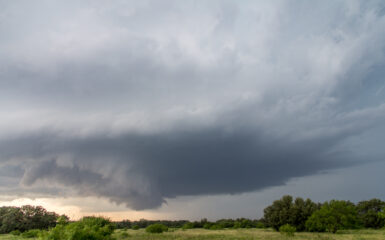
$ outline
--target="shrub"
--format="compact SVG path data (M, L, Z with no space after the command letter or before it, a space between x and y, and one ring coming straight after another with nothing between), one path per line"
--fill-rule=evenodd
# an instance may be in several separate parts
M378 215L380 218L385 220L385 206L378 214Z
M120 235L121 238L126 238L130 237L130 234L124 231L124 233L123 231Z
M332 201L324 203L320 210L314 212L312 216L308 219L306 223L306 227L309 231L314 232L326 232L324 231L335 233L341 229L353 229L358 227L358 220L357 211L353 203L346 201L342 201L332 200Z
M220 230L224 229L223 226L222 226L218 224L214 224L212 225L211 225L209 229L212 230Z
M295 236L294 235L295 231L296 233L296 228L288 224L286 224L284 225L279 228L279 232L289 237Z
M132 228L134 230L139 230L141 228L137 225L133 225Z
M18 236L22 233L18 230L13 230L15 231L11 231L10 234L16 236Z
M21 233L21 237L26 238L37 238L39 236L40 230L34 229Z
M193 223L189 222L185 223L182 227L182 229L190 229L194 228L194 227Z
M167 231L168 231L168 227L162 224L153 224L146 227L146 232L151 233L161 233Z
M237 229L242 227L240 222L238 221L236 221L233 226L234 229Z
M83 217L80 221L66 224L57 224L55 228L52 229L41 237L42 239L47 240L87 240L85 239L94 240L110 240L115 227L108 219L100 217Z
M210 229L213 224L208 222L204 224L203 227L205 229Z
M265 228L265 224L261 222L257 222L255 225L256 228Z

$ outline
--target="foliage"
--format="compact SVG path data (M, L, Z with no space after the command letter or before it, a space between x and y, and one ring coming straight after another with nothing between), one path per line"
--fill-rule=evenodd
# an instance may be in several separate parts
M205 229L210 229L213 224L214 223L210 223L208 222L204 224L203 227Z
M255 227L258 228L265 228L266 227L264 223L260 221L259 221L255 223Z
M353 203L347 201L343 201L333 200L323 204L320 210L316 211L306 222L306 227L309 231L314 232L325 232L325 231L334 233L341 229L353 229L358 227L358 216L357 211Z
M279 232L273 231L270 229L260 229L252 228L250 229L242 228L235 230L231 229L227 230L208 230L200 228L196 228L192 229L188 229L183 231L179 230L172 232L168 231L167 234L147 234L142 231L136 231L130 230L126 231L130 234L129 238L122 238L119 230L115 235L118 240L126 239L145 240L220 240L249 240L254 239L263 240L283 240L287 239L298 240L384 240L384 231L367 229L363 230L343 230L339 231L339 234L325 233L296 232L293 237L288 237Z
M147 228L146 226L146 232L151 233L160 233L168 231L168 227L162 224L156 223L158 224L153 224L148 226Z
M233 226L234 229L238 229L241 228L241 223L237 221L236 221Z
M378 214L379 218L385 221L385 206Z
M56 225L57 214L53 212L49 212L41 206L34 206L26 205L21 207L0 207L0 233L8 233L15 230L18 230L22 232L33 229L47 229Z
M132 229L135 230L139 230L140 229L139 225L132 225Z
M37 229L31 229L33 230L29 230L25 232L21 233L21 236L24 238L34 238L38 237L41 231Z
M286 235L287 236L291 237L294 236L295 231L296 233L296 229L295 227L288 224L284 224L286 225L282 225L279 229L279 232Z
M14 230L10 232L10 234L16 236L18 236L22 233L18 230Z
M57 222L57 224L65 225L69 223L69 218L65 215L60 215L62 216L58 217Z
M307 220L315 211L319 209L319 205L316 204L309 199L306 200L306 201L301 198L296 198L293 203L293 199L292 196L287 195L278 200L274 201L272 205L264 209L264 220L268 225L276 230L279 230L280 226L287 224L294 226L299 231L305 231L305 224Z
M220 230L224 229L223 226L222 226L218 224L212 224L209 229L212 230Z
M182 227L182 229L187 230L185 229L190 229L194 228L194 227L193 223L189 222L185 223Z
M357 209L359 218L361 222L365 228L380 228L384 226L385 224L385 219L381 218L379 212L380 214L382 210L385 206L385 202L384 202L379 199L373 199L366 201L362 201L357 204Z
M42 239L47 240L107 240L112 239L111 235L112 235L115 226L109 221L111 220L101 217L83 217L80 221L69 223L61 224L57 224L55 228L52 229L44 235L43 234Z
M152 220L140 219L139 221L135 221L125 220L116 222L116 225L117 229L133 229L133 226L138 226L138 230L140 228L145 228L150 225L155 224L157 223L162 224L170 228L179 228L183 227L184 224L190 222L186 220L173 220L175 221L169 220Z

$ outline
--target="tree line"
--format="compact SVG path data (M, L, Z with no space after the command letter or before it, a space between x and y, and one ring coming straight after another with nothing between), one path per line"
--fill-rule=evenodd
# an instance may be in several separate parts
M385 203L379 199L373 199L360 202L356 204L349 201L341 200L333 200L323 203L315 203L309 199L304 200L300 198L293 199L292 196L287 195L278 200L274 201L271 205L264 209L264 221L267 226L278 230L285 225L289 225L293 227L298 231L321 232L330 232L334 233L342 229L372 228L377 229L385 226Z
M159 226L164 226L170 228L179 228L186 229L201 228L215 230L230 228L272 228L278 231L298 231L321 232L336 232L342 229L372 228L377 229L385 226L385 202L379 199L373 199L359 202L355 204L349 201L339 200L333 200L322 203L316 203L309 199L295 198L287 195L275 201L269 206L264 209L264 216L260 219L249 219L245 218L231 219L222 219L215 221L208 221L205 217L199 221L177 220L148 220L142 219L138 221L125 220L116 222L105 221L92 218L84 218L76 224L71 223L65 215L60 216L54 212L50 212L40 206L32 206L28 205L20 207L0 207L0 233L28 233L33 234L34 229L46 230L50 228L49 234L53 231L59 232L66 228L70 229L97 223L104 228L100 231L110 232L111 229L134 229L147 228L155 224ZM104 229L108 225L108 231Z
M138 221L123 220L123 221L116 222L116 227L119 229L132 229L136 230L141 228L145 228L151 225L158 224L166 226L169 228L179 228L186 229L201 228L215 230L223 229L228 228L264 228L265 224L260 220L253 220L245 218L229 219L220 219L216 221L208 221L205 217L199 221L177 220L171 221L173 220L150 220L142 219Z
M0 207L0 233L8 233L12 231L18 231L22 232L27 231L33 229L47 229L55 226L57 219L59 215L53 212L50 212L40 206L25 205L21 207Z
M181 228L185 229L202 228L215 230L227 228L272 228L279 231L282 226L294 228L297 231L322 232L330 232L334 233L339 230L346 229L371 228L378 229L385 226L385 202L379 199L373 199L360 202L356 204L349 201L341 200L333 200L322 203L316 203L309 199L305 200L299 197L294 199L292 196L287 195L275 201L269 206L264 209L264 216L260 219L248 219L244 218L232 219L222 219L212 222L204 218L200 221L189 221L185 220L169 221L158 221L142 219L138 221L133 221L125 220L116 223L117 228L130 228L134 229L145 228L154 224L161 224L170 228Z

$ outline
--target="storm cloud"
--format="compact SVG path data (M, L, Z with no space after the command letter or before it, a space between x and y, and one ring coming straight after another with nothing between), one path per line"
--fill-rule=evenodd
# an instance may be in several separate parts
M385 4L381 1L261 1L257 2L217 1L145 1L140 3L133 1L0 1L0 173L0 189L7 196L99 196L134 209L158 208L171 197L245 193L283 185L291 179L374 161L382 161L385 112Z

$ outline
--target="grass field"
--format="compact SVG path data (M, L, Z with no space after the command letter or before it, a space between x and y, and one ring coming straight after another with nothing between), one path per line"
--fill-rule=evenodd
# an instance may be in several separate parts
M192 239L196 240L200 239L205 240L205 239L226 240L247 240L252 239L259 240L278 240L282 239L303 240L385 240L385 230L365 230L341 231L336 234L320 233L296 233L294 237L288 237L272 230L266 229L240 229L235 230L231 229L223 230L211 230L197 229L183 230L179 229L170 231L170 232L159 234L149 234L142 229L140 230L117 230L114 234L115 238L119 240L127 239L160 240L162 239L167 240L177 240ZM26 239L24 238L18 237L6 234L7 235L0 235L0 240L13 240Z

